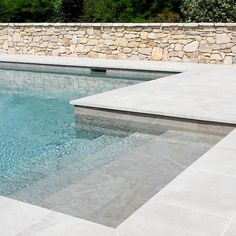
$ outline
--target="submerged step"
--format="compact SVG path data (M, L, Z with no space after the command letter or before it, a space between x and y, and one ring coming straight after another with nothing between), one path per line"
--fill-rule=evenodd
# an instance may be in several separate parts
M94 171L121 157L123 155L130 152L134 148L148 141L153 138L153 136L147 135L139 135L138 133L134 133L125 137L117 139L115 142L102 146L97 150L89 155L84 157L80 157L81 153L77 152L80 150L74 152L73 154L63 156L64 163L68 160L71 160L66 164L57 170L49 171L41 170L48 174L44 176L39 175L39 180L35 179L31 179L28 186L17 192L12 194L11 197L33 204L41 205L44 200L69 185L81 180ZM29 176L30 177L34 174L41 173L35 168ZM103 141L102 137L100 137L99 143Z
M176 142L175 137L173 142L170 137L167 139L161 135L152 138L145 143L136 147L130 152L115 160L90 173L86 178L79 179L66 187L55 193L39 205L47 208L54 209L58 211L112 227L116 227L153 196L163 188L186 168L211 148L212 144L207 144L195 142ZM116 148L114 145L112 148Z

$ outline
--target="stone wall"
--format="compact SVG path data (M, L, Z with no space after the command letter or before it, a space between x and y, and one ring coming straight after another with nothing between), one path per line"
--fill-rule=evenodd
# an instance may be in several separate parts
M0 24L0 54L28 54L37 55L72 56L97 58L120 59L146 60L169 61L177 61L203 63L236 64L236 23L221 24L205 23L200 24L194 23L188 24L184 23L174 24L169 24L165 23L159 24L114 24L108 23L102 24L98 23L92 24L87 23L79 24L50 24L47 23L43 24Z

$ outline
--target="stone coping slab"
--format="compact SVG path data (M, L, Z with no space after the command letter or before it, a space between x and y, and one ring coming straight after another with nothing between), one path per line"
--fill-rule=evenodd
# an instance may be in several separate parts
M87 26L96 27L146 27L203 27L236 27L236 23L207 23L202 22L204 23L0 23L0 27L3 26L36 26L34 27L41 26L46 26L44 27L51 26L60 27L62 26L83 27L89 27Z
M183 72L200 71L221 69L220 70L236 69L236 65L217 65L207 64L185 63L172 62L150 61L143 61L125 60L103 59L80 58L76 57L69 57L47 56L24 55L6 54L0 54L0 62L4 63L18 63L33 64L44 65L63 66L76 67L99 68L105 68L127 70L133 70L156 71Z
M76 100L71 101L72 106L85 107L106 109L122 111L127 111L135 113L151 114L181 118L223 123L236 124L236 112L235 108L236 100L236 69L219 70L216 69L207 71L195 70L155 80L150 81L97 95Z
M0 58L0 62L5 62L65 66L69 66L93 68L108 68L124 70L164 71L175 72L182 72L182 73L160 79L154 80L131 86L76 100L71 101L71 104L75 106L90 107L134 112L139 113L160 115L173 117L208 121L224 123L236 124L236 112L235 108L236 100L236 65L210 65L202 64L140 61L97 59L65 57L10 55L2 54Z

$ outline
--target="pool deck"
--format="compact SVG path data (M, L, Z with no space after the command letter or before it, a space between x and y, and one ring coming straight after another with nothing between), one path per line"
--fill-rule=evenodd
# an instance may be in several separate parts
M6 198L0 196L0 236L90 236L94 235L99 236L158 236L236 236L236 128L231 133L212 148L133 214L116 228L111 228L28 204ZM207 65L176 63L124 61L48 57L1 55L0 61L42 64L93 67L100 67L122 69L156 70L178 72L183 73L139 84L93 96L73 101L70 103L76 106L98 108L168 116L182 118L223 123L236 124L236 66L216 65Z

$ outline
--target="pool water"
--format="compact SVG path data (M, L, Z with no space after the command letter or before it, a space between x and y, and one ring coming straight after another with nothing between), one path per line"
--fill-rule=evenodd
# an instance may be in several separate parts
M90 95L113 89L135 84L138 81L132 80L111 79L82 76L49 74L4 70L0 70L0 175L1 179L0 186L0 194L10 196L41 178L43 178L52 172L62 168L70 163L77 162L107 145L125 138L126 134L118 135L105 135L101 133L84 133L76 132L74 122L73 107L69 105L69 101L72 99ZM65 155L70 155L75 152L79 152L77 157L64 158Z
M0 70L0 195L23 201L110 226L114 227L118 225L192 163L223 137L213 135L209 135L163 129L155 135L128 130L113 130L105 133L96 129L76 130L75 127L73 107L68 104L70 100L106 91L131 85L141 82L140 78L136 80L118 79L85 75L72 75L28 72L26 71Z

